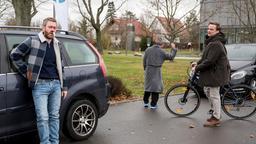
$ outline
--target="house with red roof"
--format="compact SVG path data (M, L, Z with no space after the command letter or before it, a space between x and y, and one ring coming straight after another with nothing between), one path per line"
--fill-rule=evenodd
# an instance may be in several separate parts
M146 37L147 36L152 37L155 42L159 40L161 40L162 43L166 43L167 47L170 43L170 34L174 32L173 30L175 30L175 32L179 32L174 40L174 42L179 43L184 41L181 40L188 37L188 33L186 29L184 29L184 24L178 19L172 19L168 23L168 20L164 17L155 17L155 18L152 22L149 29L145 26L137 19L117 18L112 20L112 22L106 26L103 30L105 32L110 36L111 42L113 48L127 48L127 44L131 44L130 36L133 35L134 41L134 45L128 47L132 47L132 48L128 50L136 50L140 49L140 44L142 37ZM175 29L171 28L170 27L169 23L171 23L171 25L175 27Z
M112 21L109 25L104 28L104 31L108 33L110 35L111 43L118 48L126 48L126 42L129 38L130 37L128 36L132 34L134 39L135 45L132 47L135 47L131 50L135 50L139 49L139 45L142 37L145 36L149 33L149 31L140 21L136 19L118 18L113 20Z

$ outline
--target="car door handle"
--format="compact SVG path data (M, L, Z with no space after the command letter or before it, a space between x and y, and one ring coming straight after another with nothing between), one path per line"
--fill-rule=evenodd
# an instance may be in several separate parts
M0 91L4 91L4 88L2 87L0 87Z

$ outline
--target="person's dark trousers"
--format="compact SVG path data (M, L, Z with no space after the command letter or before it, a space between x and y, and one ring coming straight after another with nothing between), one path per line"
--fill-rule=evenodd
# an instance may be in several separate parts
M144 95L143 100L145 104L148 104L149 102L149 98L151 93L146 91L144 91Z
M159 98L159 93L155 92L150 92L144 91L144 95L143 99L145 104L149 103L149 98L151 94L151 104L150 102L151 106L156 106Z

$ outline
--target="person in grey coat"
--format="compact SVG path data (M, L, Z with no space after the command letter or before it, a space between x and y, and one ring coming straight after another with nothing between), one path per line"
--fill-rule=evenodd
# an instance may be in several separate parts
M221 104L219 90L220 90L220 86L222 86L228 83L230 79L230 65L227 57L227 53L226 49L224 45L226 42L225 35L221 32L221 28L219 23L214 22L210 22L208 25L208 33L206 37L205 44L206 46L203 52L201 59L197 62L197 66L195 68L195 72L200 72L199 81L199 86L200 84L203 88L204 86L204 91L209 100L211 108L210 111L212 111L212 117L208 118L204 126L215 126L220 124L221 110Z
M144 75L145 75L144 80L144 96L143 98L144 102L144 106L145 108L149 107L149 98L151 94L151 99L150 108L152 109L156 109L157 107L157 103L159 96L159 92L160 94L163 90L163 86L162 75L161 71L162 65L165 60L173 60L176 54L177 50L174 43L171 43L171 45L172 49L170 53L168 53L163 50L162 49L163 45L159 44L161 43L156 43L156 44L146 49L143 59Z

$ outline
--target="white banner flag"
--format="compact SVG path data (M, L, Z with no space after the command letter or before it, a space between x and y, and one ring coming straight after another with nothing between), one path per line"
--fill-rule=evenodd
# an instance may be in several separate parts
M57 21L57 23L61 25L62 30L68 30L68 0L53 0L54 2L55 10L55 14Z

